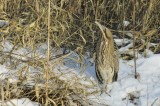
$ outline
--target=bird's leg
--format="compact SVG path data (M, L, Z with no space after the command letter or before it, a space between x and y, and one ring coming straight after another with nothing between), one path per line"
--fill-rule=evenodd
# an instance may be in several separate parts
M106 92L107 88L107 83L104 79L103 82L103 84L101 90L101 94L105 92Z
M102 95L105 91L106 93L107 88L106 84L103 84L101 89L101 93Z
M107 83L104 83L102 86L101 90L101 94L100 94L101 96L104 92L105 93L111 97L112 96L108 93L107 92Z

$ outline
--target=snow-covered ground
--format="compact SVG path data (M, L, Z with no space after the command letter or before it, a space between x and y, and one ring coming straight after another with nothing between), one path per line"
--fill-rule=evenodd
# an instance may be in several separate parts
M137 60L137 67L138 77L136 80L134 77L134 68L133 61L126 61L120 60L120 68L119 72L118 81L110 85L108 85L108 91L110 95L110 96L103 94L95 97L101 103L108 104L111 106L160 106L160 82L159 84L160 78L160 55L158 54L159 55L155 55L148 57L150 58L143 59L145 58L141 58Z
M153 54L146 58L140 57L142 58L137 59L137 69L138 77L136 80L134 77L135 74L134 69L134 61L132 60L128 61L120 59L120 68L118 76L118 81L113 83L113 84L108 85L108 91L107 89L108 94L99 94L90 96L90 99L97 102L103 106L103 105L116 106L160 106L160 82L159 84L160 78L160 54ZM92 65L89 61L91 60L89 59L87 60L86 61L86 76L92 78L97 82L94 65ZM73 68L74 65L72 64L73 65L68 65L68 66Z
M0 103L1 106L40 106L40 104L32 101L27 98L23 98L19 99L13 99L6 102L4 104Z
M95 94L88 97L90 100L95 101L100 104L95 104L95 106L108 106L106 105L113 106L160 106L160 82L159 84L160 78L160 54L151 54L153 53L149 54L147 58L143 58L143 56L139 56L137 60L137 69L138 77L136 80L134 77L134 61L132 60L128 61L120 59L120 69L118 75L118 81L113 83L114 84L107 85L107 93L109 94ZM86 71L82 74L78 74L81 73L79 64L77 66L76 60L77 57L75 54L71 55L72 59L72 60L69 58L64 60L64 64L57 65L56 70L58 68L57 73L60 71L62 73L70 72L74 73L78 76L82 76L90 79L96 83L97 83L97 81L95 73L95 69L93 61L93 59L89 58L86 55L85 61L84 68ZM5 106L37 106L40 104L30 101L30 100L26 98L21 98L23 99L15 99L8 101L5 102ZM0 65L0 79L4 79L7 74L8 73L13 72L15 72L10 70L4 65ZM5 48L4 51L10 51L12 47L11 44L7 43ZM62 79L69 78L72 80L71 74L63 74ZM91 83L87 80L82 80L81 82L85 84ZM19 50L18 53L22 53L23 55L23 51L25 51L26 54L26 49L23 49L23 50ZM41 49L47 48L45 47L47 46L42 46L40 51L46 51ZM97 86L93 89L99 89L98 83Z

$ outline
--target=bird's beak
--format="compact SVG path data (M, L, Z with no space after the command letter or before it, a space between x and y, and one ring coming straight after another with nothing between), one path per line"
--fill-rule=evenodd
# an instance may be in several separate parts
M101 31L104 37L106 37L105 34L105 32L104 32L106 28L106 27L100 24L99 22L95 21L96 25L97 24Z
M95 22L99 27L101 31L104 38L105 39L112 38L112 34L110 30L106 27L100 24L99 22L95 21Z

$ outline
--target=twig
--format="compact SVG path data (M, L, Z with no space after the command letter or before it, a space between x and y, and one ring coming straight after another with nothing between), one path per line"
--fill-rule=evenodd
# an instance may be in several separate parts
M51 5L50 0L48 0L48 39L47 40L49 41L47 43L48 43L48 54L47 55L48 58L47 58L47 63L49 63L49 60L50 60L50 5ZM49 74L49 69L48 69L49 67L47 68L47 70L46 70L46 103L45 103L45 106L48 106L48 102L49 102L49 97L48 97L48 83L49 83L49 75L48 75ZM47 64L48 65L48 64Z
M133 49L134 59L135 73L135 79L137 79L137 71L136 68L137 70L136 63L136 57L135 44L135 39L136 41L135 37L135 33L133 33ZM136 1L137 0L132 0L133 6L133 28L134 26L133 30L135 31L135 23L136 25L135 21L136 9L135 11L136 7L135 9Z
M159 99L157 98L156 98L151 105L152 106L154 106L155 102Z

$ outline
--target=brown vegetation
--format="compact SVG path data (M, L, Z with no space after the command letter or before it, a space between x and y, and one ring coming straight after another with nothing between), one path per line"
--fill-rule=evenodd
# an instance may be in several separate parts
M37 85L31 87L27 87L22 85L22 81L21 74L17 74L20 80L20 82L15 85L8 83L8 80L7 80L0 84L1 90L1 94L0 98L3 100L8 100L14 98L24 97L28 97L32 100L37 101L43 104L48 105L56 105L54 106L68 105L72 102L78 105L84 105L86 104L80 101L90 94L85 91L86 87L85 86L77 88L74 86L71 87L69 83L65 83L65 81L61 81L56 75L55 77L52 68L56 65L47 66L47 64L56 64L51 51L54 47L54 49L66 48L79 53L80 60L83 60L83 53L87 52L94 53L94 46L99 36L98 35L100 32L98 28L94 22L97 21L108 27L112 30L113 34L116 34L118 38L125 38L132 39L132 37L128 36L126 32L131 32L135 37L135 46L136 50L147 55L145 51L147 48L152 50L155 54L160 52L159 47L160 29L160 0L138 0L134 3L130 0L64 0L0 0L0 19L8 23L7 25L0 27L0 42L9 41L14 45L11 51L7 52L2 51L3 45L0 45L2 47L0 51L1 59L1 64L5 64L9 59L12 64L9 67L16 68L17 64L26 63L25 67L30 66L36 67L40 67L43 72L47 77L42 78L45 82L45 87L37 87ZM25 47L30 48L32 54L32 58L30 58L25 56L26 60L19 59L12 56L13 55L20 55L13 53L17 49ZM47 43L47 41L49 46L46 52L46 58L40 58L34 55L37 48L39 46L43 43ZM59 90L56 90L51 87L50 82L54 83L56 85L61 86ZM130 22L129 26L125 27L123 24L124 19ZM61 60L69 55L64 53L65 54L60 56L57 60ZM20 93L17 95L11 91L16 88ZM27 71L29 69L22 67L25 69L17 69L23 71ZM75 101L72 97L73 95L77 97ZM150 43L156 43L156 45L150 45ZM74 83L78 85L78 82ZM69 94L73 94L72 96Z

